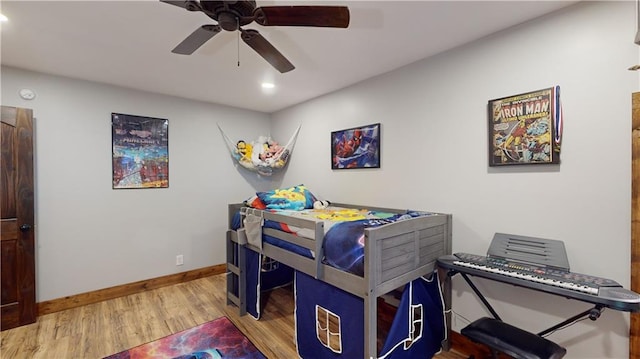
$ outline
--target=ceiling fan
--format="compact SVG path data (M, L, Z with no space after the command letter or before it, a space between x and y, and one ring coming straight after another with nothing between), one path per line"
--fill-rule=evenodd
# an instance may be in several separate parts
M231 31L240 31L242 40L274 67L283 74L295 68L293 64L256 30L252 29L244 30L242 26L255 22L263 26L296 26L348 28L350 17L348 8L344 6L276 6L256 7L256 1L251 0L229 1L188 0L184 1L159 0L162 2L181 7L189 11L199 11L217 21L218 25L203 25L197 29L173 49L173 53L189 55L222 30Z

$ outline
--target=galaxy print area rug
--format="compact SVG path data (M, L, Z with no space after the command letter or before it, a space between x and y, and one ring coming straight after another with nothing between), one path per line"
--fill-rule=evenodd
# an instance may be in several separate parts
M222 317L193 328L182 331L146 344L141 345L130 349L104 358L105 359L211 359L267 359L264 355L257 349L227 317Z

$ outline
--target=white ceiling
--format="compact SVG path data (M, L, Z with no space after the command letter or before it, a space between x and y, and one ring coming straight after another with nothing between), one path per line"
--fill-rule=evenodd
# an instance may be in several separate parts
M0 1L0 11L10 19L1 25L1 64L10 66L231 106L270 113L300 103L458 46L572 4L578 1L331 1L319 0L297 1L257 1L258 6L285 5L348 5L352 19L348 29L291 27L263 27L254 23L243 27L256 29L295 65L296 69L282 75L237 37L237 32L221 32L190 56L172 54L171 50L200 25L216 23L201 12L189 12L181 8L154 0L140 1L4 1ZM269 91L263 90L260 85L263 81L272 81L277 87Z

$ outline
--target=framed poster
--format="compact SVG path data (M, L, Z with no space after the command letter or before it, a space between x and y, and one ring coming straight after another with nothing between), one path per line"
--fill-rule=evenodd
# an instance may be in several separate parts
M168 167L169 163L168 150L168 120L156 118L116 113L112 113L112 189L151 188L167 188L169 184L169 174Z
M560 149L562 129L562 112L559 95L559 86L488 101L489 135L489 166L537 164L560 164Z
M380 168L380 123L331 132L331 169L375 168Z

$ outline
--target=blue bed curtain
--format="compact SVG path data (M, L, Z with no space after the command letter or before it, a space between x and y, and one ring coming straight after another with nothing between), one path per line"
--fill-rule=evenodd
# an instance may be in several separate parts
M300 272L295 271L295 300L296 342L298 353L301 358L323 359L328 358L364 358L364 303L362 299ZM445 326L440 288L436 275L432 274L432 279L419 278L405 285L398 308L379 358L390 359L430 358L440 350L445 334Z
M289 284L293 281L293 269L283 264L272 260L246 247L242 247L241 250L246 250L246 311L256 319L260 319L261 307L260 292L269 290Z

